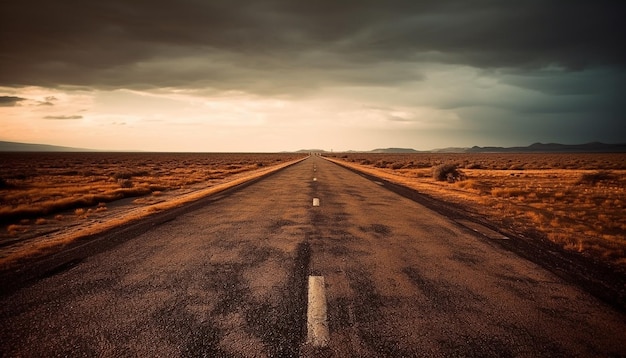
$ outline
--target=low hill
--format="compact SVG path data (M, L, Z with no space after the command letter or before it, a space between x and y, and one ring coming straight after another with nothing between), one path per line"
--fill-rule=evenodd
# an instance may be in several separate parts
M472 153L501 152L523 152L546 153L554 152L569 153L585 153L608 152L626 152L626 144L608 144L597 142L590 143L571 145L555 143L535 143L525 147L474 147L470 148L465 152Z
M378 148L371 151L369 152L373 153L419 153L419 151L409 148Z
M94 151L90 149L77 148L60 146L40 144L24 143L14 142L0 141L0 152L79 152Z
M609 153L614 152L621 153L626 152L626 144L609 144L596 142L572 145L555 143L535 143L525 147L495 147L491 146L485 147L476 146L469 148L459 148L455 147L432 150L431 152L440 153Z
M320 149L301 149L295 152L298 153L322 153L327 151Z

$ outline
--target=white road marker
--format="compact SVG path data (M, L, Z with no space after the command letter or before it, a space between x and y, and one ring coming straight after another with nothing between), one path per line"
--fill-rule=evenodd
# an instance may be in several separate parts
M317 178L315 177L314 176L313 181L317 181Z
M320 199L318 198L313 198L313 206L316 207L320 206Z
M328 345L329 341L329 334L327 318L327 307L325 291L324 276L309 276L308 285L307 329L307 343L317 347L324 347Z

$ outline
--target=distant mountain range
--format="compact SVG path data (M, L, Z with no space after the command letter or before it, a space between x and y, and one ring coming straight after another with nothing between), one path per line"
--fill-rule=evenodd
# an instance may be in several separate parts
M428 151L419 151L408 148L388 148L376 149L369 151L358 151L361 153L604 153L614 153L612 152L622 153L626 152L626 143L622 144L609 144L597 142L592 143L572 145L553 143L537 143L524 147L483 147L475 146L470 148L462 147L451 147L439 149L435 149ZM352 153L357 151L348 151Z
M92 149L88 149L58 146L42 144L21 143L15 142L0 141L0 152L84 152L95 151Z
M419 151L409 148L380 148L369 151L372 153L419 153Z
M302 149L295 152L298 153L323 153L327 151L320 149Z
M573 145L553 143L535 143L525 147L483 147L475 146L470 148L462 147L451 147L426 151L420 151L410 148L379 148L368 151L346 151L354 153L560 153L600 153L604 152L609 153L626 153L626 143L620 144L609 144L597 142ZM90 149L39 144L0 141L0 152L93 152L98 150ZM311 152L320 153L327 151L319 149L303 149L296 152L301 153Z
M500 153L511 152L548 153L553 152L576 153L590 153L613 152L626 152L626 143L622 144L608 144L597 142L592 142L592 143L569 145L554 143L535 143L526 147L483 147L473 146L475 147L465 149L464 153Z

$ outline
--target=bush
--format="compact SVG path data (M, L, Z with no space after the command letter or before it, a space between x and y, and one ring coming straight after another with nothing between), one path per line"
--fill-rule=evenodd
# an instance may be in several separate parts
M466 169L485 169L483 165L479 163L470 163L465 166Z
M388 162L383 160L378 160L374 165L375 167L380 168L387 168L387 164L389 164Z
M118 179L118 182L121 188L131 188L133 187L133 183L132 182L130 179Z
M115 173L113 174L113 178L120 180L121 179L131 179L132 177L136 177L149 176L150 174L149 172L144 170L145 171L141 171L121 172Z
M131 179L133 175L133 173L129 172L119 172L113 174L113 178L120 180L125 179Z
M438 181L445 181L452 182L459 181L465 179L465 175L459 170L456 164L441 164L433 168L433 178Z
M581 175L580 179L578 180L578 184L594 185L600 182L604 182L613 180L614 176L608 171L599 171L597 172L589 173L585 173Z

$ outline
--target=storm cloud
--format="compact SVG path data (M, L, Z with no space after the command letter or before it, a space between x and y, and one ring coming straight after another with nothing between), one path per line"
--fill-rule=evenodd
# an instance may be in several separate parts
M623 68L626 59L621 37L624 27L621 17L626 8L613 1L535 1L513 2L491 1L313 1L295 2L286 0L268 1L120 1L92 2L24 0L4 3L0 28L3 37L0 84L5 86L28 85L77 85L114 87L211 86L274 92L294 88L289 77L316 79L317 85L358 82L372 84L393 83L407 78L394 73L387 76L356 75L360 69L381 70L381 65L387 63L439 62L485 68L513 68L532 69L555 65L574 71L601 66ZM273 85L259 85L250 80L272 79Z
M160 0L60 1L22 0L0 4L0 87L15 88L31 86L95 90L192 90L209 96L229 91L265 97L296 99L316 97L321 93L337 93L374 106L407 107L426 106L443 110L453 110L467 120L467 129L482 122L501 109L510 112L511 118L538 113L543 114L586 113L611 133L624 120L625 110L621 97L626 87L626 51L623 43L625 3L610 0L590 1L540 0L518 1L477 0L307 1L276 0L210 1L182 0L174 2ZM468 76L455 85L444 74L455 71ZM411 122L412 115L402 116L386 115L391 122ZM396 91L386 104L372 88L385 92ZM527 126L526 122L511 121L510 128ZM608 140L620 140L614 133Z
M15 106L19 104L19 102L26 100L27 99L15 96L0 96L0 106L6 107Z

